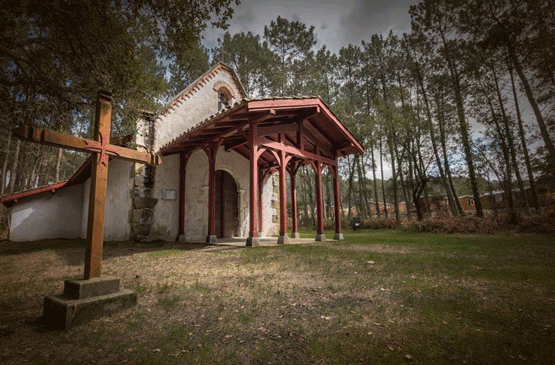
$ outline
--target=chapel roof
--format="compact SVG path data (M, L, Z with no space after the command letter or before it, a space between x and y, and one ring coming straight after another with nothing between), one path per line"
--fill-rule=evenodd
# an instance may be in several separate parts
M45 193L49 193L53 194L58 190L85 182L91 176L91 162L94 155L90 155L71 176L68 180L31 189L0 197L0 202L7 207L10 207L15 204L21 199L27 198Z
M260 127L271 128L278 133L285 133L286 139L292 142L296 137L296 126L299 122L303 122L303 127L306 131L306 146L316 152L322 152L331 159L355 153L364 153L364 149L356 138L318 96L300 96L296 97L274 97L250 99L246 98L211 116L185 131L160 149L161 155L168 155L185 152L190 152L215 139L223 139L223 146L228 150L234 150L247 158L248 150L246 143L245 131L251 121L256 121ZM272 156L262 154L262 163L271 164Z

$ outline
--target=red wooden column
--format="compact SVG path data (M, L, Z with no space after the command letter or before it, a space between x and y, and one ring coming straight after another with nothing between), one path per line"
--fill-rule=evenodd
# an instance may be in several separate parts
M289 242L289 238L287 235L287 196L286 175L287 159L285 151L279 151L279 193L280 215L279 235L277 244L284 244ZM280 142L283 143L284 136L280 134Z
M317 216L317 232L315 240L318 241L325 241L326 239L324 231L323 210L323 200L322 177L322 171L323 167L322 162L316 161L314 165L315 166L316 184L316 194Z
M186 167L190 154L188 153L180 153L180 169L179 202L179 217L178 236L178 240L184 242L185 240L185 199L186 177Z
M338 166L336 165L331 167L332 173L334 180L334 199L335 221L335 229L334 240L341 240L345 238L342 233L341 218L340 209L341 205L340 200L340 188L338 170Z
M258 143L258 125L252 121L249 125L248 143L249 147L249 160L250 164L249 168L250 172L249 201L249 236L246 243L247 246L259 246L257 217L258 213L258 182L258 158L260 154Z
M259 176L259 181L258 210L259 215L258 216L258 226L259 224L258 230L259 232L263 232L263 182L265 177L265 173L262 173L259 168L258 172Z
M207 243L216 243L217 241L216 231L215 224L215 193L215 165L217 153L221 143L221 140L211 142L209 146L204 149L208 157L209 163L208 201L208 232L206 240Z
M292 229L291 238L300 238L300 235L298 231L298 223L297 218L298 212L297 207L296 184L296 176L297 168L295 168L290 170L290 182L292 210Z

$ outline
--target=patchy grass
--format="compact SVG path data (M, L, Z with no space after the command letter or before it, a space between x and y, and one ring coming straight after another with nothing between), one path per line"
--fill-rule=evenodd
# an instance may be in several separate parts
M37 324L44 295L61 292L64 279L81 275L84 250L81 241L50 241L22 244L0 243L0 362L8 364L43 363L117 363L176 364L180 363L237 364L265 363L290 364L420 363L425 364L464 363L472 364L555 363L555 241L553 236L531 235L449 235L414 233L398 230L367 231L345 232L346 241L251 248L236 248L181 244L152 245L125 243L105 245L104 274L122 277L123 286L139 292L139 305L134 309L66 331L48 331ZM303 236L312 237L314 232L303 232Z

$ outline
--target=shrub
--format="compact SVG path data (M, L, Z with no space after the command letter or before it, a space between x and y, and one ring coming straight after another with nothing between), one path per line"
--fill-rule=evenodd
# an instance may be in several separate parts
M396 228L400 226L400 223L394 218L377 218L375 219L368 219L362 222L361 224L361 228L374 229L391 229Z
M531 216L517 216L515 221L508 216L478 218L474 216L460 217L443 217L427 218L421 221L406 222L403 227L407 230L415 232L448 233L447 234L457 233L466 234L485 234L509 231L523 233L540 233L555 234L555 213L546 213L546 214Z
M518 225L518 232L523 233L536 233L551 234L555 234L555 212L548 212L540 215L528 216L522 218Z

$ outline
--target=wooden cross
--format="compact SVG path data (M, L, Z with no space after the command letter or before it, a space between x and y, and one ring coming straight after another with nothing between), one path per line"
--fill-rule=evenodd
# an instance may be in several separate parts
M110 92L100 90L98 95L95 118L94 132L95 140L90 140L56 132L27 126L16 129L13 133L22 140L81 151L96 153L96 158L92 160L92 167L90 188L86 254L84 275L85 279L100 277L103 245L105 204L107 188L108 160L107 155L131 161L155 165L162 163L157 155L142 152L110 144L110 130L112 103L112 96Z

